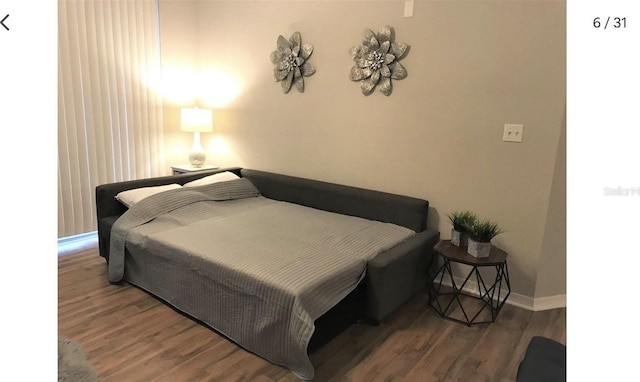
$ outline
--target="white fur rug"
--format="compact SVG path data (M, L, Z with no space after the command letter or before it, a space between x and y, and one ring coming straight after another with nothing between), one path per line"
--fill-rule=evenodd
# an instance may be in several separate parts
M87 356L85 352L80 345L71 340L59 336L58 343L58 382L94 382L99 381L98 375L88 361Z

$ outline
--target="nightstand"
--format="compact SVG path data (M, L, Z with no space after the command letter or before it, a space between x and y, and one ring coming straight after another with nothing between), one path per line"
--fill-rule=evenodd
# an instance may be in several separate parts
M441 317L468 325L480 324L494 322L511 292L510 282L507 264L508 253L492 245L491 254L485 258L476 258L467 253L467 247L459 247L452 244L450 240L442 240L434 246L435 255L431 259L439 258L443 261L429 287L429 302L431 306ZM456 282L452 267L454 263L461 270L466 267L468 271L466 278ZM479 272L481 268L485 268L486 273ZM475 288L475 292L467 290ZM468 285L475 281L475 285Z
M174 175L190 173L200 171L212 170L220 168L218 167L220 166L204 165L203 165L199 167L194 167L189 164L185 164L187 165L183 165L171 166Z

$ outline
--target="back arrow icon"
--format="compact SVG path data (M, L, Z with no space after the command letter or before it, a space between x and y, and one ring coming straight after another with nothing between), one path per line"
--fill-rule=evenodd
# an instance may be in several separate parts
M8 31L9 31L9 28L4 24L5 20L9 17L9 14L7 14L0 22L1 25Z

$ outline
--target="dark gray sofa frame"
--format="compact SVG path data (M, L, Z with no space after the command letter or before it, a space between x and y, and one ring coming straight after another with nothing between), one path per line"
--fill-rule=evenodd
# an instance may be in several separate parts
M115 195L124 190L175 183L181 184L222 171L230 171L251 181L265 197L338 213L391 223L407 227L417 232L416 236L378 255L368 263L366 276L360 286L339 304L316 321L316 329L309 345L310 353L358 320L362 319L375 324L404 304L419 290L424 290L429 280L428 264L433 254L433 246L439 241L439 232L426 227L429 203L425 200L382 192L261 171L234 167L210 171L106 184L96 187L96 201L100 255L109 261L109 241L111 228L116 219L126 211L126 207L115 199Z

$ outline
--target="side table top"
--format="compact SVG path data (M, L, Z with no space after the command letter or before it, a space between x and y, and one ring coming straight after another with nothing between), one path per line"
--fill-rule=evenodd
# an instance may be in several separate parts
M450 240L441 240L434 246L434 250L451 261L472 265L488 265L486 266L497 265L505 263L508 253L492 245L491 251L488 257L482 258L477 258L467 253L467 246L459 247L452 244Z
M203 165L199 167L195 167L189 164L184 164L186 165L175 165L170 167L175 171L192 172L217 169L219 168L219 166L209 165Z

